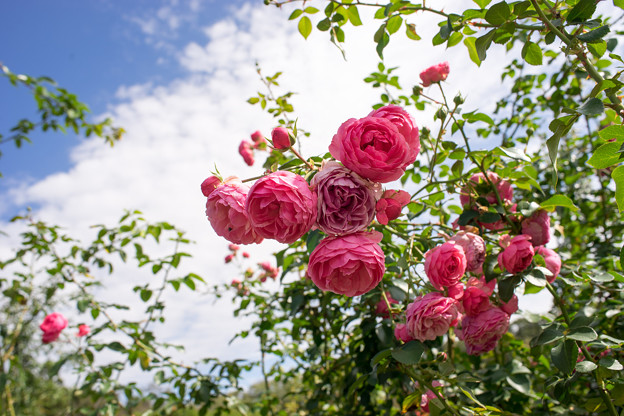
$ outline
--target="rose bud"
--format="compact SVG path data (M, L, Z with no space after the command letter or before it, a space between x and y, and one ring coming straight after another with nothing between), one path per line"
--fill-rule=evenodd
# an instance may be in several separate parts
M275 127L272 132L272 137L273 145L276 149L281 150L287 149L291 147L290 135L287 129L283 127Z

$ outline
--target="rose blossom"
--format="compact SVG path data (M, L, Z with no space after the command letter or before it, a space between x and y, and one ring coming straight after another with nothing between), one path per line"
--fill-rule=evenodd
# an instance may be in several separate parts
M283 243L289 244L297 240L311 228L317 218L317 196L310 189L308 184L303 177L287 171L277 171L261 178L251 187L245 205L245 210L253 227L261 237L274 239Z
M410 194L402 190L386 190L383 194L381 199L377 203L375 208L377 212L376 215L377 220L380 224L387 225L389 221L392 221L400 216L402 208L408 204L411 199Z
M402 323L398 323L400 324L396 324L394 331L395 338L400 341L402 341L406 343L414 339L409 335L409 334L407 330L407 325Z
M448 62L444 62L430 67L420 73L420 77L422 81L424 87L428 87L433 83L437 83L446 79L450 71Z
M501 268L506 270L510 273L519 273L526 269L531 263L535 252L533 246L530 241L531 237L530 236L521 234L514 237L510 240L509 244L498 256L498 263Z
M507 302L501 304L500 309L502 310L510 316L518 310L518 299L517 295L514 294L511 299Z
M552 274L552 276L546 276L549 283L553 282L559 274L561 269L562 263L560 256L554 251L546 247L541 246L536 248L535 254L539 254L544 258L546 267Z
M245 162L248 166L252 166L254 163L253 144L245 140L244 140L240 142L239 149L238 148L239 153L243 158Z
M268 261L258 263L258 265L264 270L263 276L266 280L266 277L270 277L274 280L277 278L279 271L276 267L272 266Z
M399 106L390 104L373 111L367 116L372 117L377 117L386 119L392 122L397 127L399 131L405 138L409 146L418 155L420 148L419 131L412 116Z
M237 178L230 178L216 188L209 196L206 203L206 214L215 232L220 236L235 244L243 244L260 243L262 239L253 229L245 212L244 207L249 188L245 185Z
M257 144L257 143L262 142L264 141L264 137L262 133L258 130L251 134L251 138L253 142Z
M78 332L76 336L80 337L88 335L90 332L90 328L89 326L85 324L81 324L78 328Z
M421 399L420 405L423 412L429 412L429 402L431 399L435 399L438 397L432 390L428 389L427 389L426 393L422 394ZM442 385L439 381L435 380L432 383L432 387L441 387Z
M424 266L426 274L432 284L436 289L441 290L447 287L457 284L466 271L466 258L462 247L453 241L448 241L441 245L437 246L430 250L425 255L425 262Z
M221 183L221 179L215 176L210 176L202 182L201 187L202 194L206 197L209 197L213 190L214 191Z
M482 172L479 172L471 177L468 184L460 191L460 203L464 206L468 205L472 206L474 203L473 193L485 198L490 204L498 204L496 194ZM510 183L502 179L495 172L487 172L489 179L496 188L501 199L504 204L511 203L513 196L513 190Z
M531 243L535 246L541 246L547 244L550 240L550 218L548 214L545 210L537 210L534 214L522 221L522 234L531 235Z
M406 311L407 329L409 336L420 341L433 340L447 332L451 326L456 326L459 314L455 300L444 296L436 292L431 292L421 297L417 298L408 306Z
M276 149L280 150L287 149L291 146L290 137L287 129L283 127L277 127L272 130L272 137L273 145Z
M317 205L318 209L316 224L321 230L330 235L340 235L352 233L362 230L370 224L375 214L376 192L380 186L361 177L356 173L344 167L337 162L331 161L324 164L321 170L312 178L311 185L316 192L318 197Z
M499 308L494 307L483 312L476 316L465 316L462 320L462 326L461 330L456 331L459 339L464 341L467 353L471 355L480 355L495 348L498 341L508 329L509 323L509 315Z
M376 116L368 116L360 119L349 119L340 126L330 145L329 150L333 157L342 162L344 166L354 171L364 178L379 182L390 182L401 177L407 167L415 161L419 148L419 141L414 141L400 132L404 130L404 125L396 124L392 118L388 118Z
M327 237L320 242L310 256L307 274L316 285L322 290L350 296L357 296L372 290L381 280L385 271L384 254L379 244L382 237L381 233L375 232L368 233L360 232L343 236Z
M488 283L485 282L485 276L480 279L473 277L467 282L462 299L462 304L465 314L469 316L475 316L490 308L490 302L489 298L496 284L496 280L492 280Z
M486 247L483 238L478 235L469 232L459 231L448 241L453 241L463 248L467 263L466 268L467 271L476 271L480 269L485 259L486 251Z
M388 301L387 303L383 296L381 298L377 304L376 303L376 308L375 313L380 316L384 317L388 317L389 315L389 311L388 304L393 305L391 304L396 304L400 303L397 300L393 299L390 293L391 292L386 292L386 296Z
M60 313L55 312L46 316L43 321L40 325L40 329L43 331L42 338L42 343L49 343L54 341L58 339L62 330L67 327L68 323L67 319Z

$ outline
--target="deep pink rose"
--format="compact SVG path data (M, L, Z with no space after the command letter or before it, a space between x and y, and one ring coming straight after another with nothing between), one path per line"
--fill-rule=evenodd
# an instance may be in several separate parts
M88 335L90 332L90 328L89 326L85 324L81 324L78 328L78 332L76 336L80 337Z
M250 188L245 205L245 210L253 227L261 237L274 239L283 243L289 244L297 240L311 228L317 218L317 196L311 190L304 178L291 172L285 171L277 171L261 178Z
M483 238L478 235L469 232L459 231L448 241L453 241L463 248L467 263L466 267L466 271L476 271L480 269L485 259L486 251L486 246Z
M243 252L242 255L244 258L250 258L250 254L247 252Z
M380 185L364 179L354 172L334 161L330 161L324 164L321 170L312 178L311 185L316 192L318 197L316 226L329 235L340 235L352 233L365 229L371 222L375 216L376 190L380 190Z
M509 245L498 255L498 263L501 268L511 273L519 273L526 269L531 263L535 252L533 246L530 241L531 237L527 235L522 234L514 237L509 241Z
M483 197L492 205L498 204L496 194L482 172L479 172L471 177L468 183L460 192L460 201L463 206L469 205L471 206L474 204L477 197ZM513 189L510 183L502 179L495 172L488 172L488 177L492 183L496 188L503 203L507 204L511 203L513 196Z
M43 343L49 343L54 341L58 339L62 330L67 327L68 323L67 319L60 313L55 312L46 316L43 321L40 325L40 329L43 331L42 340Z
M467 353L471 355L480 355L495 348L498 341L508 329L509 323L509 315L499 308L494 307L475 316L466 316L462 319L461 330L456 331L459 339L464 341Z
M430 67L419 74L423 84L423 87L427 87L434 83L442 81L446 79L450 71L448 62L444 62Z
M253 229L245 212L244 207L249 188L243 184L236 178L230 178L216 188L209 196L206 203L206 214L215 232L220 236L235 244L243 244L260 243L263 239Z
M379 182L390 182L401 177L407 167L415 161L418 151L418 147L415 142L410 143L406 137L400 132L400 127L387 118L370 116L360 119L349 119L340 126L329 147L332 156L342 162L344 166L354 171L364 178Z
M544 258L546 267L552 274L552 276L546 276L549 283L553 282L559 274L561 269L562 263L560 256L556 252L551 249L541 246L535 248L535 254L539 254Z
M541 246L547 244L550 240L550 218L548 214L545 210L538 210L529 217L523 220L522 223L522 233L531 236L531 243L535 246Z
M429 401L438 397L432 390L428 389L427 389L426 393L421 396L420 410L424 412L429 412ZM440 381L435 380L431 383L433 387L439 387L443 385L439 382Z
M230 254L225 257L224 261L226 264L231 262L234 258L234 254Z
M400 303L397 300L393 299L390 293L391 292L386 292L386 296L388 301L387 303L383 296L381 298L377 304L376 303L376 308L375 313L380 316L384 317L388 317L389 316L389 312L388 303L392 305L392 304L396 304Z
M398 323L400 324L396 324L394 331L395 338L400 341L402 341L406 343L414 339L409 335L409 334L407 330L407 325L402 323Z
M471 316L475 316L484 311L488 310L490 307L489 294L485 292L482 288L475 286L467 286L464 292L462 300L462 304L464 311L465 315Z
M221 184L221 180L218 177L214 176L210 176L202 182L201 187L202 194L206 197L207 197Z
M289 133L287 129L283 127L275 127L272 132L272 137L273 145L276 149L280 150L287 149L291 146L291 143Z
M374 232L368 233L360 232L343 236L327 237L320 242L309 257L308 275L315 284L322 290L350 296L355 296L363 294L371 290L379 284L385 271L384 254L379 244L382 237L381 233Z
M504 312L511 316L514 313L518 310L518 299L517 295L514 294L511 299L507 302L506 303L502 303L500 307Z
M408 204L411 199L410 194L402 190L386 190L383 194L381 199L376 203L376 216L377 220L380 224L387 225L389 221L392 221L400 216L402 208Z
M390 104L380 108L369 113L368 117L377 117L386 119L392 122L396 126L398 127L399 131L404 137L408 144L409 148L413 150L418 155L420 148L419 131L412 116L399 106Z
M245 140L242 140L239 146L239 153L243 158L245 162L248 166L252 166L254 163L253 144Z
M264 142L264 137L262 133L258 130L251 134L251 138L254 143Z
M431 292L421 297L417 298L408 306L406 311L407 329L409 336L420 341L433 340L447 332L451 326L456 326L459 315L456 302L453 298L444 297L441 293Z
M425 273L434 287L439 290L452 286L458 283L465 272L467 263L465 255L462 247L453 241L449 241L441 245L437 246L430 250L425 255Z

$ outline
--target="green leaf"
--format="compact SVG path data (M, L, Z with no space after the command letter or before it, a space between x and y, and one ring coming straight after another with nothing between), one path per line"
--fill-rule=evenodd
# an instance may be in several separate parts
M580 0L570 11L567 16L566 20L571 23L579 23L587 20L591 18L596 9L596 0Z
M606 368L610 370L617 371L624 369L622 365L618 360L613 357L604 357L599 360L599 365Z
M328 31L331 27L331 23L329 19L327 18L322 20L317 24L317 29L319 29L321 31Z
M579 341L588 342L595 340L598 337L594 329L590 327L584 326L586 327L579 327L572 330L567 336L567 338Z
M615 198L620 212L624 212L624 164L614 169L611 175L615 183L616 189ZM624 267L624 264L621 266Z
M370 363L371 367L373 367L379 363L384 359L388 357L392 354L392 350L390 349L386 349L379 352L372 358Z
M298 25L298 29L302 36L303 36L306 40L311 33L312 29L312 24L308 16L303 16L299 21Z
M563 328L560 324L552 324L544 329L540 335L536 338L535 345L542 345L550 343L560 339L564 337Z
M508 148L498 147L492 152L498 155L502 154L511 158L525 161L530 163L531 159L527 156L523 150L519 148Z
M592 43L596 43L601 42L602 38L608 34L610 30L608 25L604 25L586 33L581 34L576 37L583 42Z
M624 9L624 0L613 0L614 5L619 8Z
M418 407L420 404L422 395L420 391L417 390L404 398L402 402L402 413L406 413L410 411L411 408Z
M605 140L609 140L614 139L616 141L621 143L624 142L624 127L615 125L613 126L609 126L598 132L599 137Z
M525 276L526 281L537 287L545 287L547 282L547 280L545 276L541 271L536 268L526 275Z
M589 277L591 280L600 283L604 283L609 282L614 280L614 276L608 273L600 273L598 274L590 274Z
M489 23L493 25L499 26L506 22L511 14L511 11L508 4L505 1L495 4L489 8L485 15L485 20Z
M597 169L604 169L620 162L622 155L619 151L622 145L622 142L618 142L617 141L603 144L596 150L587 162L591 166Z
M590 361L582 361L578 363L577 363L575 367L576 370L581 373L588 373L596 369L598 366L594 363Z
M624 271L624 247L623 245L620 251L620 269Z
M543 59L541 47L537 44L533 42L527 41L523 47L521 53L522 57L525 61L531 65L542 65L542 61Z
M299 9L297 9L293 11L289 17L288 20L293 20L302 15L303 14L303 10Z
M416 40L420 40L421 38L416 32L415 25L413 24L406 24L406 35L409 39Z
M604 105L601 99L595 98L591 98L576 110L580 114L588 116L593 116L602 114L604 111Z
M387 30L389 34L393 34L397 32L399 29L403 21L402 17L399 15L393 15L387 22Z
M487 54L487 49L489 48L496 33L496 29L495 29L482 36L476 39L475 46L478 57L480 61L485 61Z
M306 243L308 254L311 254L312 252L320 242L323 238L323 234L318 230L313 230L308 233L308 236L306 240Z
M475 44L476 40L474 37L469 37L464 39L463 43L467 47L470 59L476 64L480 67L481 61L478 55Z
M551 359L553 364L566 375L570 375L575 366L578 355L578 348L575 341L571 340L567 340L556 345L551 351Z
M530 379L527 374L513 374L513 375L506 377L506 381L507 381L509 385L521 393L528 395L530 394L531 386Z
M347 13L349 20L353 26L358 26L362 25L362 22L360 18L357 6L353 5L347 8Z
M140 292L140 297L142 300L142 301L146 302L150 299L152 295L152 291L151 290L143 289Z
M574 205L573 201L567 196L560 194L558 194L551 197L545 201L540 204L541 207L546 208L561 206L562 207L568 208L574 211L578 211L578 207Z
M421 343L417 341L413 340L397 348L392 351L392 357L401 363L408 365L413 365L418 363L422 355L425 350L425 346Z

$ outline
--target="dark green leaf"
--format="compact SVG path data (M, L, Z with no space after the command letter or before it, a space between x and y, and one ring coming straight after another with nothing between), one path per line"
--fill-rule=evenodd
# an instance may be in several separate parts
M564 335L562 326L558 324L552 324L544 329L535 342L535 345L541 345L548 344L563 338Z
M588 116L593 116L602 114L604 111L604 105L601 99L595 98L591 98L576 110L579 113Z
M622 365L618 360L613 357L604 357L599 360L599 365L606 368L610 370L617 371L624 369Z
M297 9L293 11L289 17L288 20L293 20L302 15L303 14L303 10L299 9Z
M417 341L413 340L401 346L394 349L391 354L394 359L404 364L409 365L413 365L418 363L422 355L425 350L425 346L421 343Z
M597 28L591 31L577 36L578 39L584 42L590 43L601 42L602 38L608 34L610 30L608 24ZM605 46L605 52L606 50L606 44Z
M521 393L528 395L530 394L531 386L530 377L526 374L514 374L507 377L506 380L509 385Z
M485 15L485 20L489 23L497 26L501 25L507 21L511 13L511 11L508 4L505 1L492 5L488 10Z
M478 217L479 215L478 211L472 210L467 210L460 214L460 215L458 219L458 225L463 226L467 225L471 220Z
M579 327L572 330L567 336L567 338L579 341L588 342L592 341L597 339L597 335L595 331L590 327Z
M583 373L588 373L596 369L597 365L594 363L590 361L581 361L576 364L575 368L578 372Z
M551 360L556 367L566 375L570 375L575 366L578 355L578 348L575 341L571 340L567 340L556 345L551 351Z
M514 276L512 276L498 281L498 286L499 296L502 302L508 302L513 296L515 288L519 280Z
M317 28L321 31L327 31L330 29L331 25L331 23L329 19L327 18L322 20L317 24Z
M487 49L489 48L496 33L496 29L495 29L482 36L476 39L475 44L477 55L480 61L485 61L487 54Z
M591 18L596 9L596 0L580 0L569 12L567 17L567 21L571 23L578 23L582 22Z
M320 242L322 240L323 236L323 235L320 230L313 230L308 233L308 236L306 240L306 243L308 254L311 254L312 252Z

